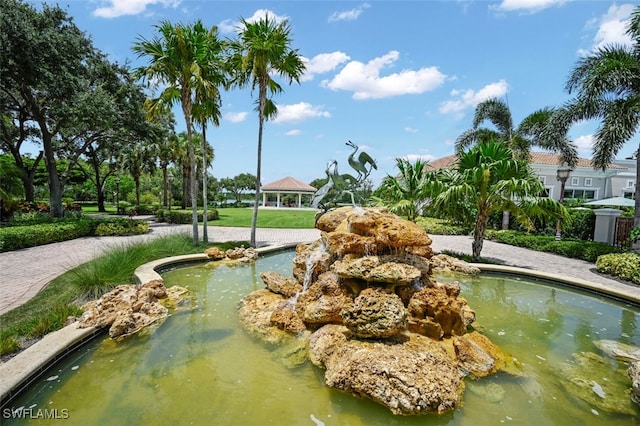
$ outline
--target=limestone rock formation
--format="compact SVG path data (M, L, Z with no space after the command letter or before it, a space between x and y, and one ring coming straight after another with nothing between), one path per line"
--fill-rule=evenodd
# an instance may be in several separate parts
M442 413L459 407L465 376L480 378L499 371L517 375L519 366L513 359L477 332L468 333L476 315L461 296L458 283L440 284L432 277L434 266L443 262L434 259L430 239L423 228L381 209L344 207L322 214L316 221L316 227L322 231L320 241L297 245L292 279L271 272L261 275L266 288L255 291L244 297L239 307L240 320L247 331L267 343L280 348L283 354L296 353L295 361L287 364L297 365L304 347L313 364L325 370L324 378L327 385L361 397L369 398L389 408L393 413L409 415L431 412ZM448 261L448 267L477 273L463 262Z
M205 253L209 259L218 261L219 260L233 261L237 263L244 263L251 262L256 260L258 256L257 252L252 248L237 247L233 249L229 249L223 252L223 251L216 247L212 247L205 250L204 254Z
M97 300L91 301L82 307L84 312L79 321L78 327L82 328L89 327L109 327L109 335L113 338L120 338L135 333L157 321L165 318L170 310L165 306L176 306L189 290L175 286L167 289L161 280L153 280L139 286L131 285L120 285Z
M356 337L363 338L387 338L398 334L406 329L407 325L407 311L402 302L399 296L392 293L388 293L376 288L368 288L361 291L350 306L345 306L341 313L343 323Z

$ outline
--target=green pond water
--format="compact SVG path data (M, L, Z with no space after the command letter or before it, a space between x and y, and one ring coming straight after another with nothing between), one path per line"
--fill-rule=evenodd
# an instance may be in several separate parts
M610 413L577 397L568 384L567 376L578 366L574 354L601 354L593 341L604 339L640 346L639 308L608 299L525 279L497 275L474 278L454 278L461 282L462 294L476 312L476 327L495 343L514 355L523 365L523 378L500 374L476 381L467 380L462 407L453 413L410 417L394 416L383 406L330 389L323 384L323 371L309 363L293 369L284 366L278 349L269 349L248 335L240 328L235 307L242 296L263 286L259 274L270 269L291 276L293 252L284 252L259 258L255 265L231 267L200 264L174 269L163 274L167 286L176 285L187 287L193 292L190 302L149 332L117 342L101 337L90 342L55 365L23 395L3 411L1 424L128 425L552 425L640 425L640 411L629 399L630 379L625 375L626 363L607 358L597 368L587 367L582 371L597 398L614 399L604 391L612 384L621 390L625 414ZM7 416L7 409L17 410L22 407L26 414ZM56 419L33 418L38 416L67 417ZM452 277L439 277L440 281L452 280Z

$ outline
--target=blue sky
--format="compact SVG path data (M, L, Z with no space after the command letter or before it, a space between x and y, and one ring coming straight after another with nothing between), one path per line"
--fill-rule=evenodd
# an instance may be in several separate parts
M250 21L268 13L278 19L288 19L293 35L293 46L307 60L307 71L300 85L283 82L284 92L275 98L280 113L274 121L266 122L263 139L263 184L289 175L306 183L323 176L327 162L337 159L340 173L353 172L346 161L350 150L344 143L350 139L377 160L379 169L371 175L376 186L385 175L394 174L396 157L434 159L454 153L453 141L471 126L475 105L494 96L508 101L516 125L536 109L559 106L571 98L564 88L566 79L579 58L600 45L629 43L624 26L636 4L630 2L553 0L453 1L260 1L112 0L69 0L60 4L93 40L95 46L116 61L136 66L144 64L130 49L140 37L151 38L156 35L154 26L162 20L187 23L200 19L208 26L217 25L222 37L232 37L240 17ZM223 118L219 127L208 127L208 138L217 155L210 172L218 179L256 171L258 120L253 104L256 94L246 90L233 90L222 94ZM591 140L598 123L586 122L573 125L570 136L579 145L581 157L591 158ZM637 137L625 145L618 158L628 156L639 146ZM176 108L178 130L184 130L184 121Z

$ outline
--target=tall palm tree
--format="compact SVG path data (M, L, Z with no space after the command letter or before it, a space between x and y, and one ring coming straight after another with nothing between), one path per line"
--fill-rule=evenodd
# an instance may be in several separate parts
M301 56L296 49L292 49L291 45L293 40L290 27L287 20L278 23L267 14L262 18L254 22L249 22L243 18L241 22L242 28L236 40L230 41L231 55L229 59L230 71L234 74L230 86L243 87L250 85L251 89L258 89L257 107L259 122L257 156L256 191L252 221L250 243L252 247L256 246L256 231L258 208L260 198L262 141L264 121L275 116L278 110L272 99L267 97L268 93L274 95L282 92L283 88L272 76L277 75L288 80L290 84L294 82L300 83L300 79L306 68Z
M193 239L194 244L198 244L197 199L198 189L195 169L196 165L193 138L193 106L197 89L205 96L209 94L216 96L217 87L206 79L211 73L210 68L216 63L215 58L217 54L217 40L212 37L213 30L207 29L199 19L193 25L175 24L165 21L155 27L160 35L149 40L141 36L134 45L133 50L140 57L149 57L149 65L138 68L138 73L142 77L157 84L166 85L158 97L147 102L148 110L164 109L180 101L186 125L190 166L190 182L192 211Z
M195 92L195 102L193 106L193 113L195 121L201 125L202 133L202 142L201 157L202 161L203 235L203 242L208 243L208 230L207 219L208 211L207 188L207 169L214 157L212 148L210 149L206 136L206 125L209 120L217 127L220 125L221 109L222 102L219 88L227 85L227 75L225 67L225 60L224 56L226 47L226 42L221 41L218 36L218 31L217 27L212 27L210 31L210 47L212 51L210 66L206 70L208 73L202 81L206 83L206 86L198 85ZM209 150L211 154L208 158Z
M601 46L590 55L580 59L570 74L565 87L569 94L576 92L576 98L569 101L555 118L550 127L552 133L565 132L575 122L593 119L602 120L594 136L592 162L595 167L605 170L619 151L638 131L640 124L640 7L636 7L628 23L626 32L632 39L631 46L617 45ZM640 185L636 183L635 200L635 213L634 226L640 226ZM635 151L636 161L636 182L640 182L640 146Z
M383 179L382 184L383 191L386 192L386 197L393 203L388 207L391 212L406 215L408 220L415 221L421 206L429 196L427 189L429 162L418 158L413 164L408 159L400 158L396 158L396 165L399 173L395 176L388 175Z
M577 160L577 148L567 137L567 133L558 135L554 138L544 137L546 126L555 111L551 108L544 108L537 110L525 117L518 126L514 127L512 115L508 105L505 101L495 98L478 103L474 115L472 129L466 131L455 140L456 152L461 152L475 143L486 142L492 140L504 143L512 150L515 158L524 160L528 162L531 149L534 146L560 154L561 160L571 167L575 167ZM478 127L485 121L491 122L496 129Z
M518 126L514 127L512 115L508 105L505 101L495 98L478 103L475 111L472 129L466 131L455 141L456 151L460 152L475 143L485 142L492 140L504 143L513 152L514 158L529 162L531 147L537 146L545 150L551 151L560 155L560 161L573 169L576 165L578 156L576 145L566 137L568 133L555 132L551 138L546 132L547 126L556 110L552 108L544 108L537 110L525 117ZM504 211L502 229L508 229L509 223L509 213ZM495 129L479 127L485 121L492 123Z
M457 160L455 168L441 172L438 179L431 180L429 186L435 196L432 205L435 209L446 210L454 206L465 206L470 202L475 208L475 221L472 246L472 259L479 259L483 245L484 237L490 215L497 211L509 211L516 220L528 228L533 228L531 217L568 217L568 211L554 200L537 197L544 187L538 178L533 172L526 161L514 158L513 152L503 143L491 142L481 143L460 154Z

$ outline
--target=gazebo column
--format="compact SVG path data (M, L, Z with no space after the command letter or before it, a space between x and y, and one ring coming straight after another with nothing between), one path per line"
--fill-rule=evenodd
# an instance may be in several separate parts
M297 206L298 208L302 207L301 201L302 193L298 193L298 202Z
M263 192L262 200L263 198L262 203L263 207L267 206L266 205L266 192Z
M280 208L280 192L278 192L277 195L277 203L276 207L279 208Z

